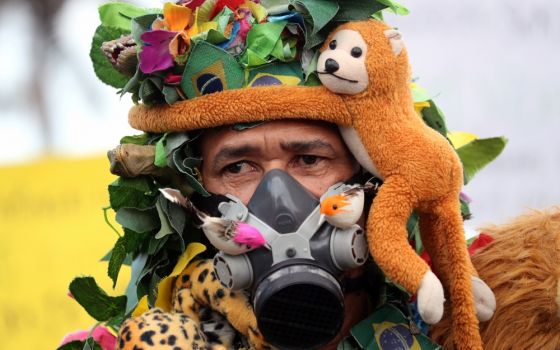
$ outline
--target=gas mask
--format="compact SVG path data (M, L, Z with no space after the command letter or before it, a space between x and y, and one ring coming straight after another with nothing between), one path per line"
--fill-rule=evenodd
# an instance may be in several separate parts
M233 196L227 196L229 200L219 203L218 209L223 218L247 223L258 229L267 241L266 246L238 255L230 255L220 252L214 258L215 271L221 283L232 290L246 290L250 292L259 328L268 342L280 349L313 349L330 342L339 332L344 319L344 297L340 282L342 272L363 265L369 256L364 230L356 224L346 229L337 228L322 220L319 201L288 174L280 170L273 170L265 174L247 206ZM341 193L351 187L339 182L331 187L321 198Z

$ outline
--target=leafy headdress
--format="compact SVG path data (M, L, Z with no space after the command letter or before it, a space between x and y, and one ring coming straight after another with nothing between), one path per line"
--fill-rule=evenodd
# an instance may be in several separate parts
M182 105L200 99L202 105L212 108L212 94L227 90L239 90L241 94L248 89L265 86L306 86L321 85L316 73L318 50L330 31L343 22L373 17L382 20L384 9L403 15L409 11L392 0L183 0L176 3L165 3L162 9L144 9L125 3L108 3L99 8L101 24L95 32L90 53L96 75L101 81L118 89L121 96L129 93L136 104L129 117L132 125L145 132L140 135L123 137L118 147L109 152L111 171L121 177L109 185L110 208L116 213L116 221L123 227L119 237L110 253L106 257L109 277L116 283L122 264L131 265L131 276L125 295L112 298L99 288L92 277L77 278L70 284L70 292L92 317L117 329L125 317L143 312L154 305L169 310L172 281L195 255L211 257L214 251L201 245L203 238L191 219L180 207L163 199L157 188L174 187L188 194L208 195L202 184L197 168L200 161L192 146L199 132L178 127L164 116L180 113ZM411 81L416 110L427 124L450 139L464 165L465 183L471 180L475 173L499 155L505 145L505 138L479 139L469 133L449 133L443 115L429 93ZM411 239L415 240L418 253L422 250L417 221L413 215L408 224ZM147 111L152 114L149 125L138 123L138 116ZM470 217L467 196L462 201L464 218ZM254 126L246 123L237 123L232 128L241 129Z

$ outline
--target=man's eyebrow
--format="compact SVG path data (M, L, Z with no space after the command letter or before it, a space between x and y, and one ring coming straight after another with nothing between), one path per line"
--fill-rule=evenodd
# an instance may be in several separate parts
M281 143L281 147L284 151L288 151L296 153L306 153L319 150L329 151L330 152L335 153L334 147L329 143L321 139L313 139L315 140L303 141L297 141L285 142Z
M250 155L256 155L260 154L260 148L247 144L236 146L225 146L219 150L211 161L213 166L219 166L219 164L223 163L235 158L241 158Z

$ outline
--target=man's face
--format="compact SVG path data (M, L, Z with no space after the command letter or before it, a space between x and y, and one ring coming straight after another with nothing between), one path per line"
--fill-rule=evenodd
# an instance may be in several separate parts
M206 132L201 140L202 166L202 176L205 188L210 192L223 195L231 194L239 198L244 204L248 203L264 174L273 169L279 169L288 173L310 192L318 198L333 184L349 179L359 168L340 136L336 127L323 122L301 121L275 121L242 131L237 131L227 128Z

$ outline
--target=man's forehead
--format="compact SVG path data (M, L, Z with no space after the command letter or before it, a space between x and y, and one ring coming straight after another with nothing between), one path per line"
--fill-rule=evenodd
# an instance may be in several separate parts
M228 126L207 130L203 135L202 146L207 149L228 148L257 148L264 147L273 143L288 150L289 149L311 147L332 147L336 143L343 143L336 126L329 123L304 121L295 120L293 121L281 121L266 123L247 129L239 130L235 130Z

